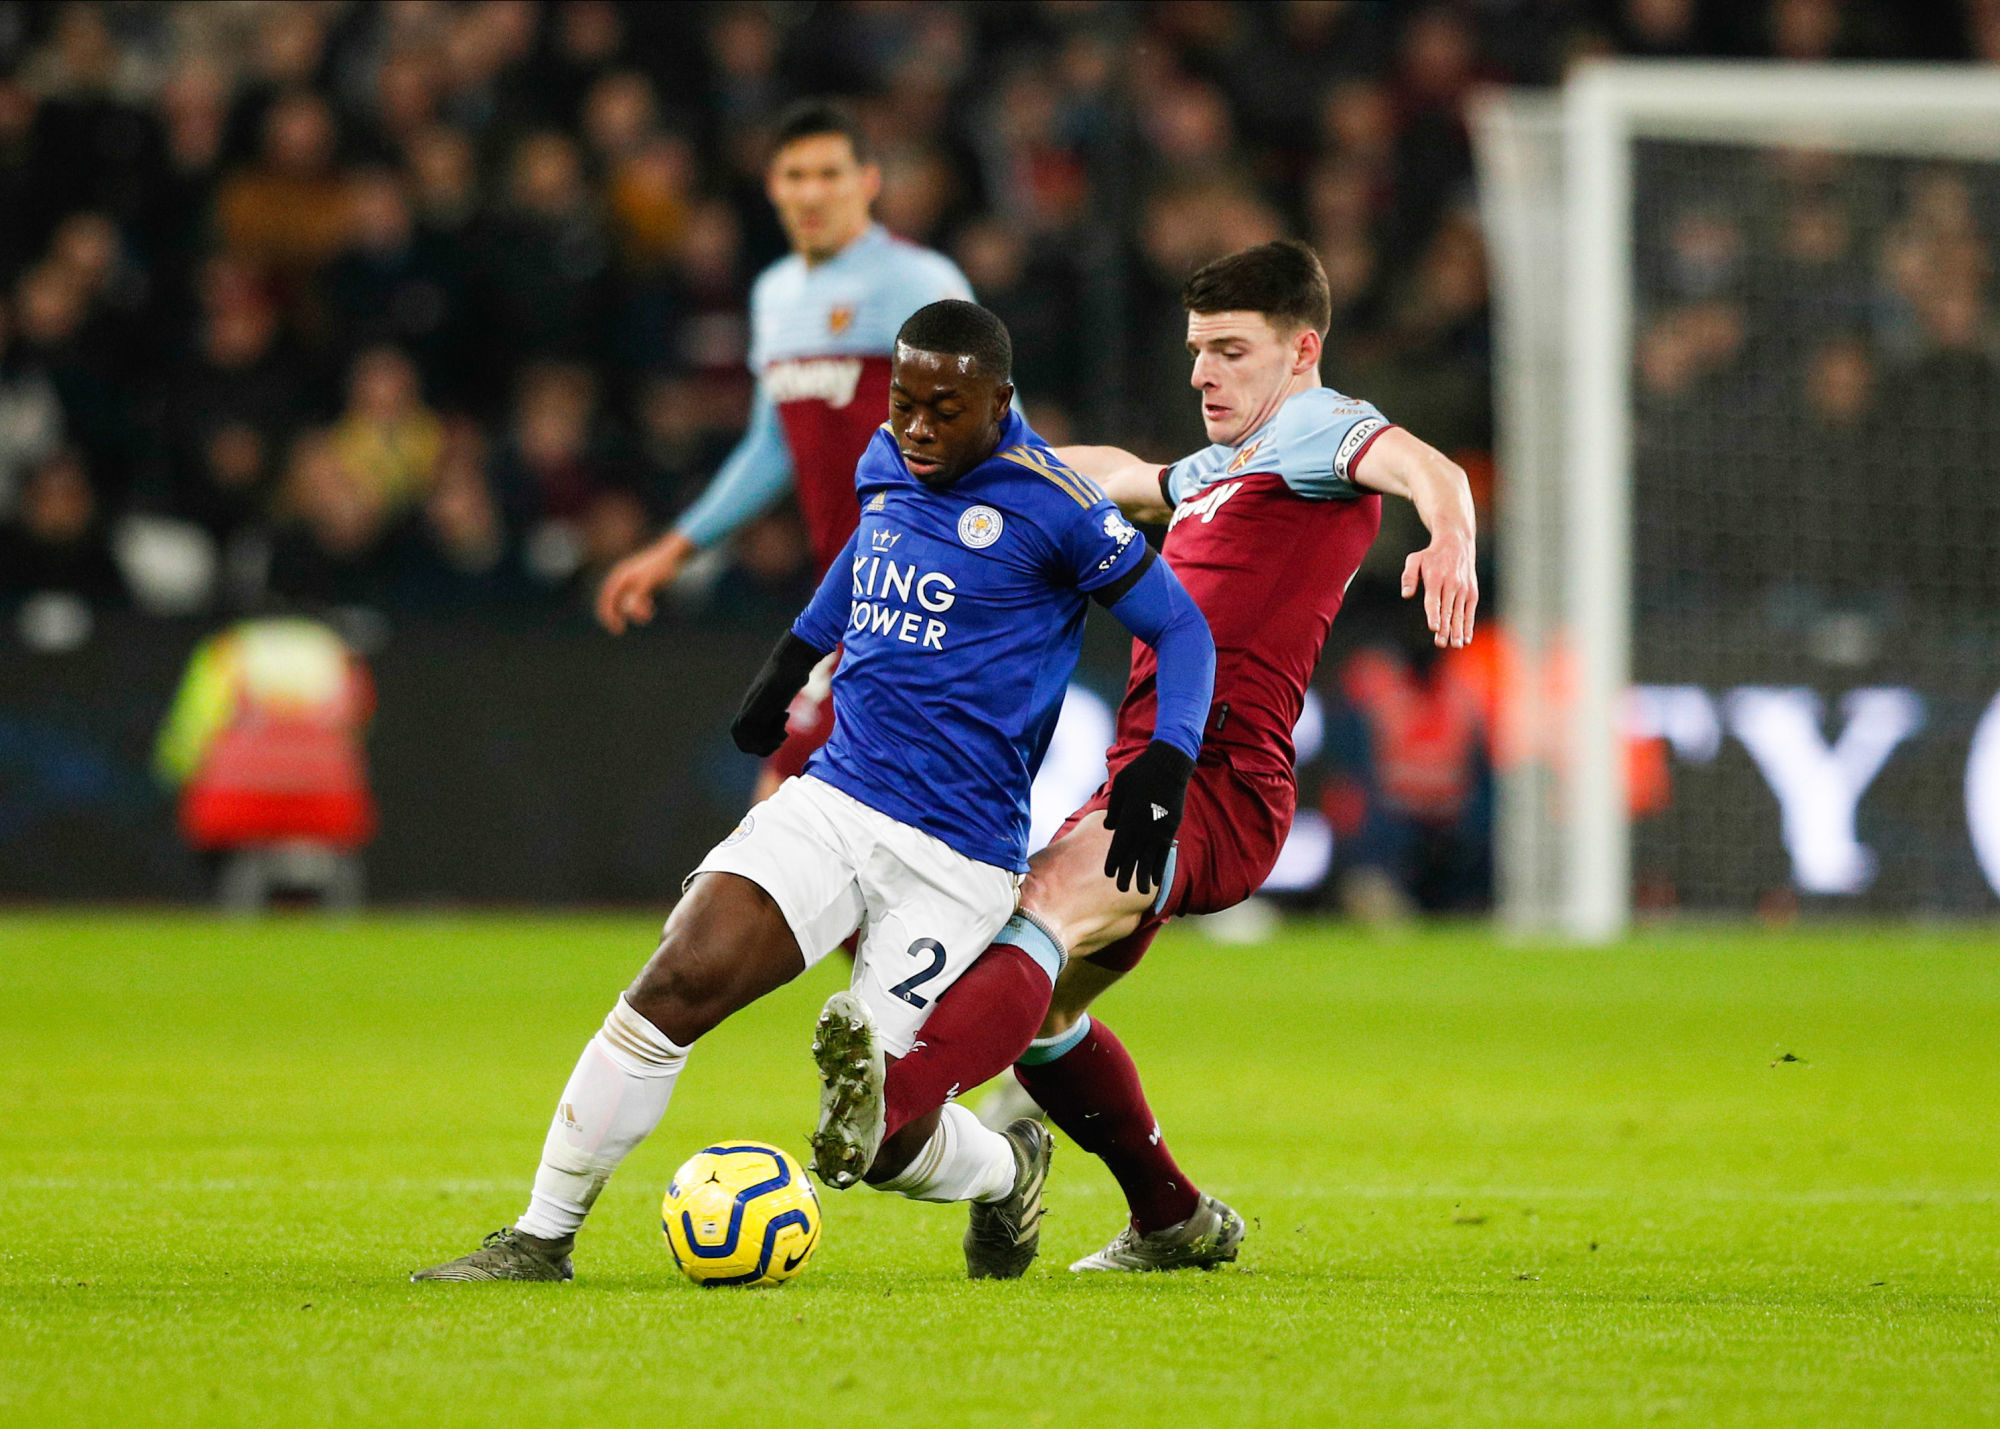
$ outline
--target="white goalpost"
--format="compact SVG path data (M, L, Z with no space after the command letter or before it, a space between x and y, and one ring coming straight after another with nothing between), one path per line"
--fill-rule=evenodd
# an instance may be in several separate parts
M1500 474L1498 611L1513 659L1496 850L1500 914L1509 925L1598 943L1622 934L1634 910L1633 804L1669 799L1644 895L1679 907L1730 912L1789 896L1838 895L1861 907L1977 908L1971 843L1944 818L1925 823L1966 720L1983 651L2000 661L1974 551L1932 612L1888 556L1877 580L1861 521L1842 526L1836 513L1865 499L1865 483L1827 475L1831 532L1796 514L1813 475L1799 467L1848 413L1841 364L1876 383L1870 441L1900 416L1884 388L1941 370L1983 383L1979 344L1992 348L1991 302L1970 276L1901 278L1938 214L1967 212L1957 254L2000 237L2000 71L1970 68L1625 62L1585 64L1558 95L1505 90L1484 96L1473 113L1482 213L1493 267ZM1980 464L2000 412L1963 412L1933 465ZM1981 530L1975 482L1935 497L1940 531ZM1877 849L1847 829L1885 765L1891 776ZM1633 789L1634 737L1654 738L1671 790ZM1954 663L1930 671L1897 646L1948 626ZM1746 561L1727 527L1768 520L1774 555ZM1959 342L1965 301L1986 304L1977 343ZM1845 731L1820 724L1827 693L1846 715ZM1831 653L1817 664L1795 658L1786 641ZM1741 859L1712 845L1741 837ZM1635 680L1635 632L1647 641ZM1901 476L1891 443L1884 472Z

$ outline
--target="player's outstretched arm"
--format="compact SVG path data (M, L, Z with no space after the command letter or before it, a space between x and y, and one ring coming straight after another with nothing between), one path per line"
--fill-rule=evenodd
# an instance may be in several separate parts
M1098 485L1129 519L1146 524L1163 524L1171 515L1171 507L1166 501L1159 482L1164 464L1145 461L1124 449L1106 446L1073 446L1053 449L1057 458Z
M859 533L854 534L829 569L803 613L780 638L747 691L731 727L732 741L744 752L766 758L777 751L786 737L789 706L817 664L839 644L849 610L853 555Z
M649 546L616 564L599 588L595 615L612 634L622 634L629 624L647 624L655 613L654 593L673 581L693 555L718 543L773 504L793 483L793 465L774 407L760 385L747 430L702 495L669 530Z
M1186 791L1207 721L1214 680L1215 652L1207 621L1165 561L1148 552L1137 579L1108 606L1130 632L1153 647L1157 656L1155 729L1150 744L1114 777L1108 795L1104 826L1112 833L1104 870L1123 893L1135 882L1141 895L1152 892L1165 878L1167 860L1184 810Z
M616 563L600 585L594 610L599 621L612 635L622 634L629 624L648 624L655 613L655 593L673 581L687 561L700 549L676 528L665 533L648 546Z
M1467 475L1455 462L1400 427L1390 427L1366 448L1352 476L1357 485L1410 500L1431 535L1430 545L1408 557L1400 586L1407 599L1422 588L1427 621L1437 647L1464 647L1472 637L1478 594L1476 571L1476 519Z

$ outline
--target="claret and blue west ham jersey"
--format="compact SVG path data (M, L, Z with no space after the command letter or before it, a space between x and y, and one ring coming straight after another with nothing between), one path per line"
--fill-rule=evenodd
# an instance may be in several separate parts
M1161 490L1174 511L1162 552L1207 619L1216 646L1216 677L1201 760L1290 778L1294 773L1292 733L1334 616L1380 525L1380 497L1354 484L1353 473L1364 452L1391 425L1373 405L1321 386L1292 395L1269 421L1234 445L1215 444L1162 469ZM1156 704L1156 663L1152 649L1137 641L1109 764L1116 770L1149 740Z
M771 265L755 280L750 299L750 365L759 380L750 425L743 441L702 498L680 518L677 527L699 546L710 547L793 485L819 570L826 570L855 526L853 475L856 461L885 415L895 334L912 313L935 300L973 297L964 275L943 255L896 238L879 224L873 224L833 257L811 264L795 253Z
M997 454L940 492L911 477L886 426L872 440L854 476L862 513L858 530L793 630L820 650L842 641L844 653L833 683L834 733L805 771L885 814L926 831L969 858L1017 872L1026 868L1030 783L1048 744L1078 654L1089 597L1127 589L1151 561L1147 545L1101 490L1062 464L1017 413L1009 417Z

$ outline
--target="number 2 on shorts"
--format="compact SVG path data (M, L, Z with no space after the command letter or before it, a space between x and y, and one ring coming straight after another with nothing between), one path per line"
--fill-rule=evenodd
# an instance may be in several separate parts
M890 992L920 1010L929 1005L930 999L916 992L917 988L933 979L944 970L947 959L946 949L936 939L920 938L910 945L908 953L912 956L928 953L929 965L891 988Z

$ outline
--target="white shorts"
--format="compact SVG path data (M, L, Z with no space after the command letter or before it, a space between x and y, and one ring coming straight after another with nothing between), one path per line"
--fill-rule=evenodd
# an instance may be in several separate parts
M1016 910L1020 876L960 854L931 835L879 812L812 776L790 778L706 856L686 881L708 872L730 872L752 881L772 896L790 925L809 968L859 928L862 933L851 982L875 1019L884 1052L894 1057L907 1054L937 998L982 954Z

